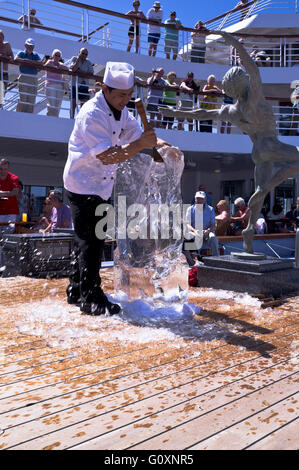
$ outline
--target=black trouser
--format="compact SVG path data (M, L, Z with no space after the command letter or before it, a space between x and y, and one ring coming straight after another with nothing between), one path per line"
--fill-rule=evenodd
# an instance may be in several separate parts
M67 293L68 297L75 299L80 297L82 302L100 302L103 293L100 287L101 279L99 273L104 245L104 239L97 238L95 231L96 224L100 220L107 214L105 212L103 216L95 216L95 211L98 205L108 203L99 196L95 195L81 195L66 191L68 198L71 210L75 233L74 244L74 250L72 254L72 272L70 276L70 283L67 289Z

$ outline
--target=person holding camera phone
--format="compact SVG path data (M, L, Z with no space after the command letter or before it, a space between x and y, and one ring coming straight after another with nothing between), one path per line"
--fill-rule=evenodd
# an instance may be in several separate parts
M161 113L158 111L158 105L161 105L163 102L163 88L168 85L166 81L162 78L164 74L164 68L152 69L152 74L147 81L149 87L147 99L147 110L150 114L150 123L153 128L155 127L157 128L161 127L161 123L162 117Z
M89 59L87 58L88 54L88 50L85 48L81 48L77 56L73 56L71 60L70 69L73 72L83 72L89 74L93 74L94 72L93 65ZM82 105L90 98L88 90L89 90L89 80L83 77L78 77L78 99ZM72 102L71 117L74 117L77 102L76 95L76 78L74 75L72 78Z

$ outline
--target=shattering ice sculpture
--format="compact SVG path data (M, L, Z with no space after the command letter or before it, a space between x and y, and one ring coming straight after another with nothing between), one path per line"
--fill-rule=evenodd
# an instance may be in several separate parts
M181 178L184 166L184 157L181 151L174 147L164 146L159 151L165 163L157 163L149 155L141 153L120 164L118 168L114 194L115 221L117 246L114 256L114 285L115 293L122 291L132 299L151 298L157 296L173 296L183 300L187 299L188 279L188 266L182 253L183 235L183 208L181 194Z

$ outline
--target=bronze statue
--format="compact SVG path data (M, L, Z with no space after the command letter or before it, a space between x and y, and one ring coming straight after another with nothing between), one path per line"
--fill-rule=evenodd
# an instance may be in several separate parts
M253 143L252 154L252 159L255 165L255 191L248 203L251 213L247 227L242 231L244 252L253 253L253 240L255 224L261 211L265 196L273 188L299 172L299 148L279 141L276 127L276 123L271 106L266 100L263 93L261 77L258 69L241 43L230 34L223 31L210 31L211 34L221 35L227 44L235 47L246 71L239 67L233 67L223 76L222 84L225 94L233 98L235 103L231 105L225 105L221 109L211 110L198 109L191 111L178 111L167 108L159 108L165 116L173 116L177 118L192 118L198 120L214 120L229 121L238 127L249 136Z

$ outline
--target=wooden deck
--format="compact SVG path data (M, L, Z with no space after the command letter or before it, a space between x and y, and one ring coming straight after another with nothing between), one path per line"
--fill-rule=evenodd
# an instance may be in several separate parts
M201 313L193 319L159 325L137 325L122 317L90 317L80 315L78 307L66 305L64 294L66 280L40 280L20 278L0 279L0 449L94 449L129 450L146 449L156 450L253 449L298 449L298 324L299 297L292 298L279 307L263 309L258 300L240 294L220 295L216 298L212 290L190 289L190 302L203 307ZM112 290L112 270L107 269L103 277L106 291Z

